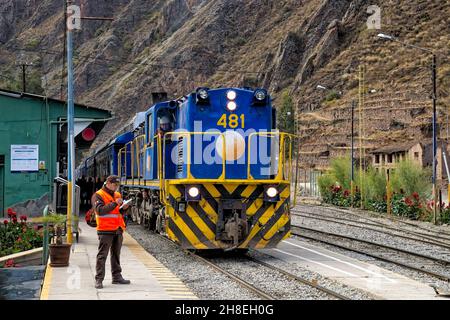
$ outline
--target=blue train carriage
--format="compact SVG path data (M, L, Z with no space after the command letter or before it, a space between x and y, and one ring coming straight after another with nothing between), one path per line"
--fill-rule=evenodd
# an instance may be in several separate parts
M104 180L107 176L112 175L118 175L119 165L118 157L120 149L127 143L133 140L134 136L132 132L125 132L119 134L110 140L106 145L102 146L91 156L86 159L81 169L82 175L88 178L90 177L94 179L99 178Z
M292 136L275 130L275 110L272 106L270 97L264 89L255 90L232 88L209 89L201 88L179 100L159 103L147 110L145 121L145 135L136 137L131 145L132 157L137 159L140 176L135 176L131 167L132 186L136 187L134 195L138 199L132 215L149 228L165 234L184 248L193 249L241 249L274 247L282 240L290 236L290 181L292 177Z

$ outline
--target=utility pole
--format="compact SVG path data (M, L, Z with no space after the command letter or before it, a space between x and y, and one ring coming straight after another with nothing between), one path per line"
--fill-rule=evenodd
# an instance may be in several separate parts
M351 104L351 186L351 196L352 202L351 201L352 208L354 205L354 115L355 101L353 100Z
M437 85L436 81L437 79L436 54L432 50L414 45L400 41L396 37L381 33L376 36L377 37L399 43L404 46L420 50L427 53L432 55L432 63L431 67L432 75L432 92L431 96L432 102L432 128L433 140L432 138L433 158L432 168L433 170L432 183L433 203L434 201L433 212L433 223L436 224L437 222L437 193L438 193L436 172L437 158L437 117L436 113L437 95Z
M26 93L25 92L27 91L26 84L26 71L27 67L32 66L33 66L33 63L29 62L27 62L24 58L23 54L22 53L20 60L20 61L17 65L21 67L22 75L22 92Z
M23 64L21 65L22 67L22 89L25 94L26 91L26 71L25 73L26 67L28 65Z
M67 220L67 242L72 244L72 220L75 210L75 187L74 183L75 163L74 120L74 96L73 85L74 81L73 58L73 29L81 29L81 19L94 20L113 20L113 18L99 17L81 17L80 8L76 6L72 6L72 0L67 0L67 22L65 26L66 28L67 50L67 72L68 84L67 101L68 105L67 116L68 144L68 185Z
M365 90L364 77L365 70L364 65L360 65L359 68L359 76L358 74L359 82L358 92L359 100L359 108L358 112L359 116L358 115L359 125L359 146L360 152L359 157L360 161L359 165L360 165L359 171L360 177L359 176L360 186L360 201L361 201L360 205L361 209L364 209L364 190L365 192L364 183L364 175L365 173L363 168L363 164L365 160L365 147L363 146L364 128L364 94Z
M437 119L436 112L437 92L436 77L437 79L436 68L436 54L432 53L432 98L433 120L432 118L433 126L433 131L432 129L433 135L433 177L432 181L433 187L433 199L434 203L433 214L433 223L436 224L437 222L437 184L436 182L437 178L436 173L437 162L436 164L437 158Z
M68 105L67 112L68 147L67 149L68 153L68 185L67 218L67 241L70 245L72 242L72 218L75 211L75 189L73 183L75 153L74 146L74 119L73 80L73 48L72 31L73 27L67 21L66 28L67 52L68 91L67 96L67 101ZM71 0L67 0L67 10L70 10Z

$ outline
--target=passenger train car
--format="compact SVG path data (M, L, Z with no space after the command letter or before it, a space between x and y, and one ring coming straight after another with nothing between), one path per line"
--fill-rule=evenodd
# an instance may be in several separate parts
M135 199L131 210L133 219L148 228L163 234L186 249L220 249L227 250L274 247L282 240L290 236L290 184L292 176L292 152L293 136L275 129L275 110L272 106L270 96L265 89L233 88L208 89L203 87L179 99L157 103L148 109L142 122L118 138L133 135L133 139L124 138L122 148L111 148L110 172L121 176L121 190L125 197Z

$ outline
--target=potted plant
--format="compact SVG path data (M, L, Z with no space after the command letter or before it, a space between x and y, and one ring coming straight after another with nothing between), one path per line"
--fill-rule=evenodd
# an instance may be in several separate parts
M50 266L55 267L65 267L69 265L69 261L70 255L71 244L63 243L63 231L67 219L66 215L53 213L48 214L50 215L45 216L40 219L43 223L48 223L48 230L53 234L52 240L49 246L50 262Z

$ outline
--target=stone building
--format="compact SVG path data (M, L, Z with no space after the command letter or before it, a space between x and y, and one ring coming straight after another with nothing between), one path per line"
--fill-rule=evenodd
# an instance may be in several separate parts
M384 171L386 174L395 168L399 162L408 159L418 164L422 167L427 167L432 165L433 154L432 143L431 141L423 142L412 141L412 142L390 145L376 149L370 152L373 161L371 161L373 168L378 171ZM437 151L437 180L442 180L443 178L447 178L444 161L442 154L442 146L446 151L447 149L445 142L439 141ZM448 152L445 153L448 157Z

